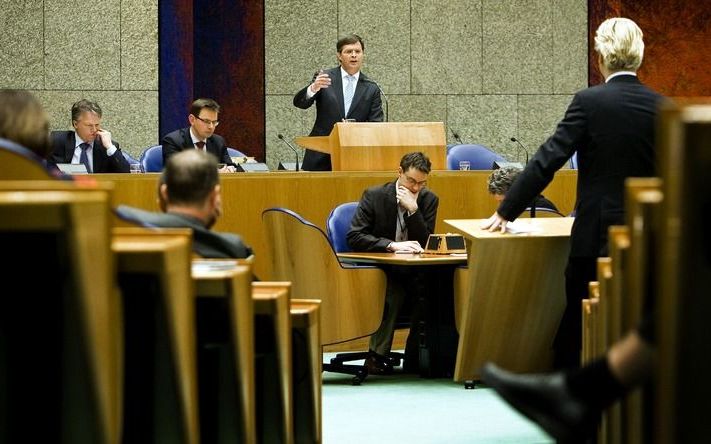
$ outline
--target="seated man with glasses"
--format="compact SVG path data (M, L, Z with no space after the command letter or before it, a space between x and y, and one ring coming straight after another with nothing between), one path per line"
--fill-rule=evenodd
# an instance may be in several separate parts
M428 238L434 231L439 198L425 187L431 167L431 161L421 152L412 152L402 157L398 171L398 177L395 181L369 188L363 194L351 224L351 228L347 236L349 245L354 251L420 253ZM423 290L423 280L421 272L415 272L412 268L392 266L385 269L388 279L386 293L386 309L380 326L370 339L370 357L365 361L369 374L387 374L392 372L392 364L383 356L391 350L396 319L407 293L413 298L416 292Z
M219 124L218 116L220 109L219 103L210 98L199 98L192 103L188 117L190 127L177 130L166 135L162 141L163 164L166 165L169 158L176 153L188 149L198 149L210 153L216 157L218 163L226 164L220 171L224 172L236 172L236 167L228 153L224 138L213 133Z

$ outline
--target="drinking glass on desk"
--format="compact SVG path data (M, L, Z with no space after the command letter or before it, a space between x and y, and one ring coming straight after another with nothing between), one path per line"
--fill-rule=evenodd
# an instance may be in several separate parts
M470 170L470 161L466 160L461 160L463 161L459 161L459 170L466 171Z
M130 164L130 173L142 173L142 167L140 163L136 164Z

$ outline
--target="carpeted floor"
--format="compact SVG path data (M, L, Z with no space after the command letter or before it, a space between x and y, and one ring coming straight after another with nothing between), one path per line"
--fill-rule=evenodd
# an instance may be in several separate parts
M323 435L325 444L344 443L553 443L552 439L534 424L510 408L493 390L480 386L473 390L465 390L462 384L455 383L450 379L422 379L415 375L399 374L387 377L369 376L361 386L351 386L351 376L331 373L323 373Z

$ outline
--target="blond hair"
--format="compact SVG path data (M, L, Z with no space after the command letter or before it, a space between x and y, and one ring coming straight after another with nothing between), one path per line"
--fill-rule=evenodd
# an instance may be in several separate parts
M643 34L641 30L635 22L626 18L616 17L605 20L598 28L596 32L594 49L601 56L603 65L608 69L612 71L626 70L631 71L636 71L642 63L644 50Z

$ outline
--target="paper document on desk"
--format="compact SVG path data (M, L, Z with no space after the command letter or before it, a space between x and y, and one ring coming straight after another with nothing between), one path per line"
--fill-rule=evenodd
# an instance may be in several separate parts
M537 233L543 231L540 227L530 222L519 220L515 221L507 222L506 228L506 232L512 234Z
M205 261L197 260L193 260L192 265L192 271L195 272L224 271L233 270L237 265L237 260L209 260Z

